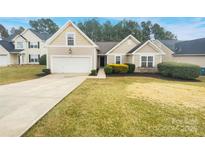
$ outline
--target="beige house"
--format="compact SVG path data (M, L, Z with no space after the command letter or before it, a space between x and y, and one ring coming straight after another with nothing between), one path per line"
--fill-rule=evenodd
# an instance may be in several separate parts
M135 72L146 71L156 71L157 64L162 62L163 56L164 54L165 56L165 52L163 52L161 48L160 48L151 41L149 40L143 44L141 43L135 38L131 35L130 35L120 42L110 50L106 53L107 59L107 64L111 64L116 63L114 64L130 63L135 64L136 68Z
M149 40L144 43L141 43L135 38L131 35L130 35L120 42L119 43L113 42L113 46L112 45L104 51L103 49L106 44L112 44L111 42L96 42L99 46L100 52L99 56L105 58L99 58L99 60L104 59L104 64L100 62L98 64L99 67L108 64L113 64L130 63L135 64L136 67L135 72L153 72L157 71L157 64L170 61L177 62L194 64L198 65L205 70L205 39L200 39L188 41L180 41L178 42L174 40L158 41L160 40Z
M26 29L21 34L14 36L16 37L9 38L6 40L1 40L0 43L0 66L5 66L13 64L39 64L39 58L43 55L47 54L47 50L45 47L45 42L49 37L50 36L46 33L40 33L35 31L31 29Z
M50 39L48 39L46 43L48 55L47 53L47 68L50 68L52 73L88 73L93 69L97 69L97 52L98 46L90 39L75 25L71 22L67 22L64 26L59 29Z
M177 52L177 50L172 48L168 45L158 40L149 40L143 43L142 43L133 36L131 35L127 36L126 38L119 42L94 42L83 33L76 25L69 21L54 34L51 38L47 40L46 45L48 54L47 59L47 68L51 69L51 73L89 73L92 69L96 69L104 66L107 64L115 64L130 63L135 64L136 68L135 72L152 72L157 71L157 64L167 61L183 62L188 63L196 64L202 67L205 67L205 47L199 50L194 51L196 49L192 49L193 51L186 54L186 51L181 52ZM177 48L183 48L182 45ZM199 51L202 54L198 54ZM174 42L177 43L182 43L180 42ZM183 49L179 49L182 51Z

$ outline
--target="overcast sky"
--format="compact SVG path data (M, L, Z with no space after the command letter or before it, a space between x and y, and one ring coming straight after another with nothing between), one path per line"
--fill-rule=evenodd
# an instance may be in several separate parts
M205 37L205 18L199 17L190 17L192 18L184 17L175 17L169 18L163 17L151 17L147 18L143 17L115 17L117 18L111 17L98 17L97 20L102 23L106 21L106 20L110 20L112 22L111 23L115 24L121 20L125 19L129 19L134 20L139 22L144 21L150 20L153 23L157 23L164 27L166 29L177 35L178 39L181 40L188 40ZM7 29L11 30L11 27L16 27L22 26L28 29L29 25L29 20L39 19L37 18L32 17L10 18L4 18L0 17L0 24L4 25ZM69 20L70 20L76 23L85 21L94 17L71 17L73 18L65 17L53 17L51 18L57 25L61 26Z

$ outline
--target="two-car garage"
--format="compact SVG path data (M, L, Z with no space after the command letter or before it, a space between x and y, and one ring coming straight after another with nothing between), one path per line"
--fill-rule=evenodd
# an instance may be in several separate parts
M56 55L52 55L50 61L51 59L51 72L54 73L90 73L90 72L92 68L92 60L91 56L70 56Z
M97 67L97 58L98 46L84 33L79 29L76 25L69 21L63 26L53 35L46 41L47 53L47 66L51 71L51 73L86 73L86 74L90 73L92 69L96 69Z

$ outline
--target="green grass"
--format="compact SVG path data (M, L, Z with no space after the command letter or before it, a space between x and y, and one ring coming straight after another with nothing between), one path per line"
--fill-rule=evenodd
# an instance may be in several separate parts
M33 79L40 77L41 72L42 74L42 69L46 67L45 66L39 65L21 65L23 66L18 65L14 65L12 66L4 67L0 67L0 85L2 84L6 84L11 83L23 81Z
M201 87L205 87L205 78L199 78L200 82L184 81L186 82L180 81L170 80L151 77L110 77L104 80L94 79L88 79L79 87L70 94L49 112L29 130L22 136L205 136L205 108L194 108L182 106L176 106L168 105L154 101L150 101L140 98L130 98L127 89L128 86L134 83L146 83L150 82L189 85L195 86L196 88Z

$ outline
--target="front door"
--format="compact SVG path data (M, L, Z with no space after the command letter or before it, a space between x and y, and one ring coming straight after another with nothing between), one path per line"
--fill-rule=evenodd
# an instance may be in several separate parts
M100 56L100 67L104 67L105 65L105 57L104 56Z

